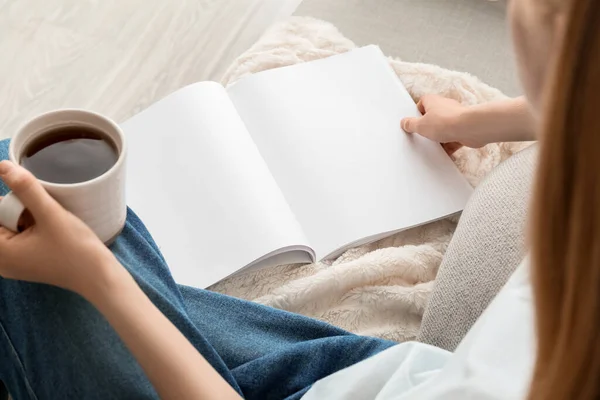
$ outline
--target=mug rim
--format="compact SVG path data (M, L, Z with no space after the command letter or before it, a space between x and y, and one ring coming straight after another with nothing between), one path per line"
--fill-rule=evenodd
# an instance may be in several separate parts
M9 160L18 165L23 166L17 159L14 139L29 125L36 121L56 114L69 112L74 113L81 113L90 115L102 119L112 127L121 141L121 148L116 162L106 171L101 175L87 181L72 183L56 183L43 180L35 177L43 186L53 188L73 188L86 186L105 179L124 164L127 151L127 142L124 133L117 123L110 118L93 111L76 108L66 108L49 111L41 114L29 120L18 129L16 135L11 138L11 142L9 148Z

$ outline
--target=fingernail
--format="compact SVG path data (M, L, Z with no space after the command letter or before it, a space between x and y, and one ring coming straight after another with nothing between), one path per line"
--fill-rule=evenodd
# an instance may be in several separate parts
M407 127L408 121L408 119L405 119L401 120L401 126L404 131L408 133Z
M0 162L0 175L4 176L5 175L10 172L13 167L12 163L9 161L5 161L7 160Z

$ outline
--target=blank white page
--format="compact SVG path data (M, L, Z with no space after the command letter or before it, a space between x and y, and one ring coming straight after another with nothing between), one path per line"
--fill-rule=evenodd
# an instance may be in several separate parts
M401 117L420 115L415 104L377 47L370 46L326 59L268 71L244 78L228 89L228 93L318 256L323 257L349 244L425 223L461 211L471 193L472 189L440 145L417 135L408 135L400 129Z
M235 109L223 87L215 83L201 83L186 87L165 98L123 124L129 147L127 186L128 203L144 222L160 247L177 283L206 288L265 255L288 246L307 246L306 238Z

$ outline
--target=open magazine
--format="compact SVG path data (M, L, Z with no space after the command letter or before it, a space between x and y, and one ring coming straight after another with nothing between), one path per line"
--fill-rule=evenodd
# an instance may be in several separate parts
M408 135L400 129L401 117L420 115L417 107L377 46L370 46L325 59L263 72L242 79L227 89L214 82L197 83L177 91L122 124L129 142L127 196L129 205L142 218L161 249L177 283L204 288L238 271L275 265L312 262L337 256L345 250L461 211L473 190L440 145L417 135Z

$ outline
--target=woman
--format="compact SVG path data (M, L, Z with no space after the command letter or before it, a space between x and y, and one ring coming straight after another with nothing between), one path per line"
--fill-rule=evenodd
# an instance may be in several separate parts
M512 0L510 13L522 80L528 98L467 109L449 100L427 96L420 104L425 117L403 121L404 128L443 141L478 147L491 141L530 139L534 131L541 132L542 154L533 213L531 262L526 260L453 354L418 343L398 344L373 338L359 337L311 319L174 283L159 251L139 219L130 211L124 233L108 251L85 225L56 204L28 172L6 161L0 163L0 177L23 201L37 222L34 227L15 235L0 227L0 326L0 376L15 398L143 398L204 399L267 398L344 399L367 398L392 399L468 398L593 399L600 397L600 312L600 198L598 150L600 127L596 116L600 98L600 4L597 0ZM529 284L530 263L533 286L533 307ZM0 155L6 159L6 142Z

